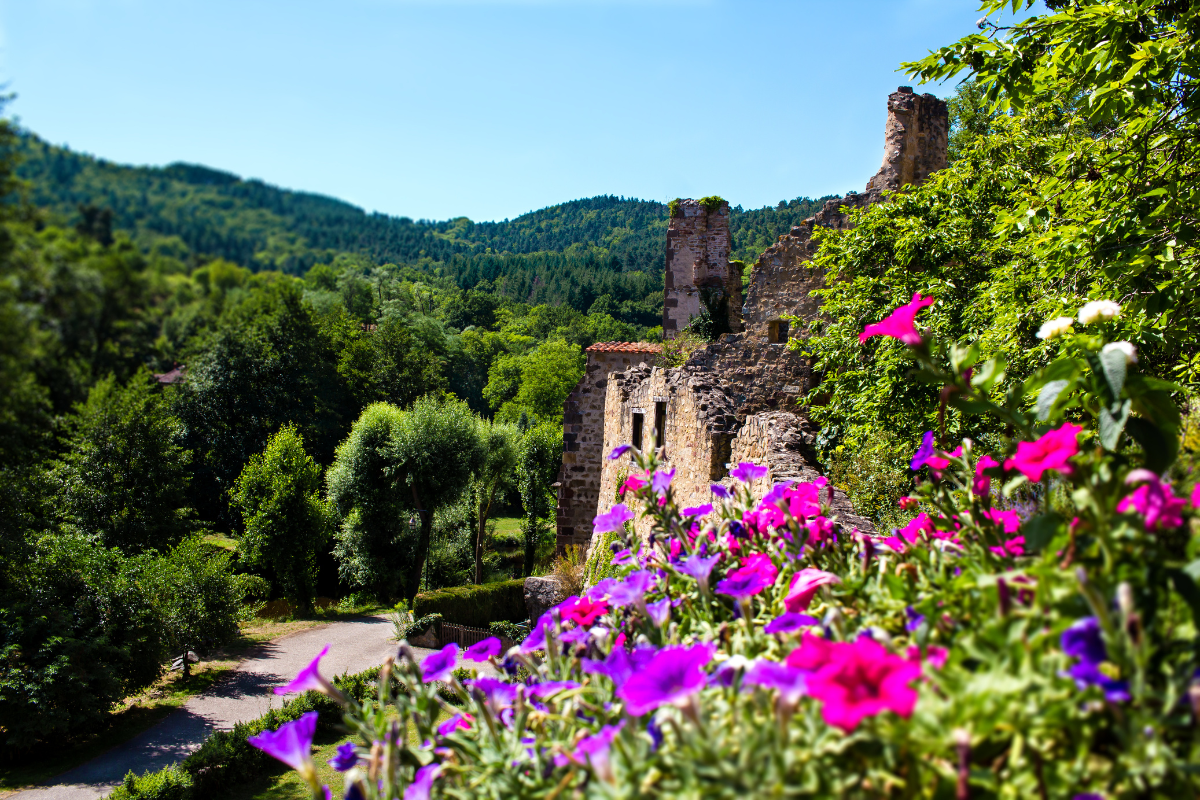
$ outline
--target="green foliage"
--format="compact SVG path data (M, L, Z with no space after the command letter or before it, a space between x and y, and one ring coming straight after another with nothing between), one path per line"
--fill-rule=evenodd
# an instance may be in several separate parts
M474 566L474 583L484 583L484 552L489 518L498 492L511 483L515 475L519 441L519 433L515 426L481 420L479 435L484 454L470 488L470 495L474 504L475 528L472 545Z
M911 483L910 463L912 447L910 442L900 440L894 431L884 431L857 447L837 446L828 455L828 476L832 484L846 492L856 512L873 521L880 532L903 526L911 515L904 515L897 506L897 501L908 493Z
M523 621L527 616L524 597L524 582L520 578L492 583L451 587L419 594L414 598L413 614L420 619L431 614L440 614L446 621L461 625L486 629L494 621Z
M505 382L512 379L503 375L503 370L519 369L519 380L513 381L517 386L514 396L499 406L497 418L504 422L515 422L523 411L539 419L561 423L566 398L582 378L586 358L580 346L560 340L551 340L541 345L527 355L498 362L497 377ZM504 396L501 392L489 393L493 385L489 379L488 389L483 390L491 403Z
M719 196L714 196L701 197L697 202L709 213L711 213L718 210L726 201Z
M233 499L242 514L245 528L239 540L239 552L247 563L267 571L275 585L302 608L311 609L316 590L316 557L329 538L329 513L320 496L322 470L305 451L303 439L294 425L284 427L270 439L264 452L251 457L233 488Z
M239 612L247 592L254 589L254 577L234 575L232 564L232 554L207 546L198 535L187 539L155 564L158 572L156 604L163 636L171 656L190 650L207 653L235 637L238 631Z
M425 570L425 588L430 589L460 585L472 582L474 577L474 544L476 532L476 510L471 492L465 491L453 502L439 507L434 513L429 553Z
M594 541L589 551L584 565L583 578L583 584L590 586L594 585L605 578L618 576L619 569L612 564L613 551L612 546L614 542L621 541L622 537L618 532L610 531L601 534L599 541Z
M55 473L55 481L61 498L63 518L69 526L106 547L116 547L129 554L148 549L167 549L179 542L191 527L186 506L192 454L181 446L183 432L150 374L140 372L121 388L111 375L95 384L69 424L68 449Z
M555 498L551 486L555 481L562 461L563 445L563 432L561 424L541 423L527 430L521 438L516 464L517 484L523 509L522 532L525 542L524 576L529 577L541 551L546 550L548 529L543 522L555 506Z

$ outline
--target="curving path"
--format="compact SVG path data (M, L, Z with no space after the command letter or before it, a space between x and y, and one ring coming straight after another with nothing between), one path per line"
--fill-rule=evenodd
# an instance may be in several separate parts
M379 664L396 650L396 643L388 640L394 630L389 618L379 616L340 621L302 631L255 647L231 675L203 694L194 697L155 726L86 763L43 784L8 796L5 800L95 800L111 791L131 771L140 774L176 763L199 746L212 730L232 728L236 723L257 718L273 706L278 707L283 698L274 695L270 688L287 682L327 644L331 645L328 655L322 660L322 674L329 676L358 672ZM432 651L415 648L422 655Z

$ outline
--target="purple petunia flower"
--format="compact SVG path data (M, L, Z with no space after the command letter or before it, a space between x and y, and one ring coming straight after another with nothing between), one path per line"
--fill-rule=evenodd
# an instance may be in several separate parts
M669 598L664 598L661 600L653 603L649 603L646 607L652 622L658 627L663 627L669 619L670 613L671 602Z
M616 584L610 588L608 600L609 605L614 608L619 608L640 603L652 584L654 579L653 574L645 570L638 570L629 574L623 582Z
M1105 800L1103 795L1095 793L1081 793L1073 796L1071 800Z
M709 677L709 685L727 688L732 686L738 673L753 663L740 654L736 654L720 662Z
M464 659L479 662L483 662L500 654L502 645L501 640L497 637L491 636L467 648L463 655Z
M767 633L783 633L795 631L804 627L818 625L820 621L807 614L792 612L786 612L768 623L763 630Z
M651 717L647 725L647 732L651 739L651 752L656 752L658 748L662 745L664 738L661 728L657 722L655 717Z
M777 577L778 571L768 555L756 554L745 559L742 566L727 573L725 578L716 584L716 592L742 600L759 593L764 589L772 585Z
M1101 663L1107 660L1107 654L1098 620L1092 617L1079 620L1063 632L1060 645L1067 656L1080 659L1063 674L1074 679L1078 688L1082 690L1090 686L1098 686L1109 701L1121 702L1130 700L1127 682L1110 678L1100 668Z
M265 730L257 735L248 737L249 744L286 764L302 774L306 779L315 778L315 773L312 761L312 744L317 722L318 713L314 711L305 714L295 721L284 724L275 731Z
M779 690L781 701L786 705L794 707L806 693L807 671L766 660L759 660L747 670L743 681L745 685L750 685Z
M713 512L713 505L709 503L693 507L683 508L680 514L685 517L701 517Z
M624 566L628 564L633 563L634 559L633 555L630 549L623 549L614 554L611 559L611 564L614 566Z
M326 644L314 660L297 674L296 678L284 686L274 688L274 693L278 695L301 692L312 690L332 695L337 691L319 672L319 662L329 651L330 645Z
M441 649L425 657L421 662L422 672L422 680L426 683L445 680L449 677L456 666L459 649L457 643L450 643Z
M609 592L618 582L615 578L604 578L589 589L586 595L587 599L593 602L596 602L606 598Z
M527 687L527 694L532 697L543 698L568 690L580 688L581 684L576 681L547 681Z
M720 558L720 554L707 557L693 555L684 559L674 566L678 571L692 577L705 586L713 568Z
M628 656L623 647L617 645L603 661L584 658L581 662L583 673L604 675L618 685L623 684L632 674L633 669Z
M412 782L404 789L403 800L429 800L432 784L441 771L441 765L436 763L424 766L417 770Z
M675 469L669 470L657 470L652 477L651 487L654 492L661 496L665 494L669 488L675 474Z
M574 750L569 754L568 758L577 764L590 766L600 780L611 783L613 778L609 756L612 741L624 725L623 720L620 724L604 726L598 733L583 738L578 741Z
M751 462L741 462L734 468L730 470L730 476L742 482L747 483L765 477L768 472L768 468L764 466L760 466L756 465Z
M528 636L520 643L519 648L522 653L530 653L545 648L545 639L546 629L553 624L551 616L549 612L545 612L539 618Z
M916 630L924 623L926 619L925 615L918 612L910 605L906 607L905 612L908 619L905 626L907 631L912 632Z
M469 729L474 718L469 714L460 714L454 715L437 727L437 732L439 736L447 736L460 729Z
M490 706L494 709L498 709L510 706L516 701L516 687L499 679L488 677L480 677L467 682L470 688L481 692Z
M624 444L616 447L607 456L608 460L614 460L618 459L634 447L630 444Z
M633 716L640 716L663 705L683 701L703 689L707 681L703 668L712 658L716 647L710 643L703 643L688 647L674 646L664 648L656 653L646 664L617 689L616 695L624 700L627 712Z
M730 490L722 484L712 484L710 487L712 494L721 499L726 499L731 496Z
M358 755L352 742L346 742L338 746L335 756L326 762L330 766L339 772L346 772L355 766L359 759Z
M932 431L926 431L923 436L921 444L915 452L910 465L911 470L915 472L928 463L934 471L946 468L949 463L947 459L937 456L934 447L934 436Z
M619 503L611 508L608 513L596 515L593 522L593 530L600 533L613 532L622 530L625 523L631 520L635 517L625 504Z

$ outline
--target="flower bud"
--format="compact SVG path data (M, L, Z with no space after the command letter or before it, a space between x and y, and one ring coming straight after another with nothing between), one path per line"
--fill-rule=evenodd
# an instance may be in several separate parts
M1124 619L1130 619L1135 612L1133 592L1129 582L1122 582L1118 585L1116 594L1118 607Z

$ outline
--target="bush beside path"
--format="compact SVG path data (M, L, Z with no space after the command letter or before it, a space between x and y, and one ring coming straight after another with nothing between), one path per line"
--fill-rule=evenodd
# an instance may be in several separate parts
M227 679L188 702L157 725L83 765L62 774L43 785L10 795L6 800L94 800L112 791L130 770L138 774L175 764L198 747L212 731L232 728L236 723L254 719L281 705L283 698L275 696L271 689L292 679L326 643L332 645L323 663L328 665L326 674L356 673L380 664L396 648L391 621L386 616L365 616L311 628L256 646Z

